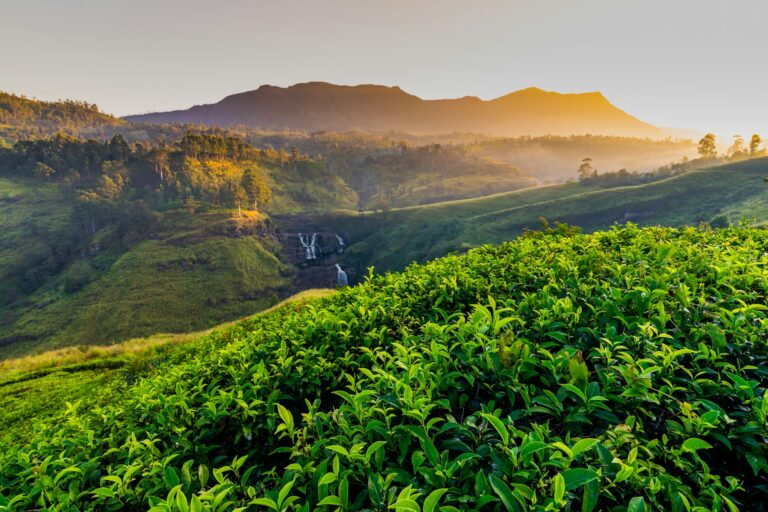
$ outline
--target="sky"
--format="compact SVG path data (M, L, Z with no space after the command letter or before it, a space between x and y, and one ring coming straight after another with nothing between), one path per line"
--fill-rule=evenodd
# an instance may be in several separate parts
M762 0L293 0L0 0L0 90L43 99L78 99L97 104L105 112L121 115L182 108L217 101L229 94L255 89L262 84L285 86L300 82L323 81L349 85L365 83L396 85L423 98L450 98L471 95L489 99L531 86L562 92L599 91L621 109L659 126L711 131L724 135L760 133L768 136L768 1Z

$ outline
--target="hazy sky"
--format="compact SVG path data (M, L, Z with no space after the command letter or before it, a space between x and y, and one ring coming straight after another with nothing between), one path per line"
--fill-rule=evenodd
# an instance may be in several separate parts
M489 99L530 85L563 92L601 91L620 108L657 125L715 131L722 134L768 132L768 1L764 0L505 0L301 0L128 0L0 0L0 89L45 99L74 98L97 103L103 110L120 115L178 108L217 101L228 94L257 88L261 84L285 85L317 80L348 84L375 83L400 86L407 91L426 98L473 96Z

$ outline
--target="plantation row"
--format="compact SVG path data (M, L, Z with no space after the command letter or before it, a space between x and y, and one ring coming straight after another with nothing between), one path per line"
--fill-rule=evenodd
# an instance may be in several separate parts
M565 229L536 233L498 247L486 247L378 277L311 305L287 307L182 348L147 378L103 391L116 396L108 406L70 407L61 420L40 426L25 447L4 447L0 460L0 507L60 510L396 510L424 512L466 510L672 510L762 510L768 500L768 399L768 316L768 232L739 228L717 231L627 227L588 236Z

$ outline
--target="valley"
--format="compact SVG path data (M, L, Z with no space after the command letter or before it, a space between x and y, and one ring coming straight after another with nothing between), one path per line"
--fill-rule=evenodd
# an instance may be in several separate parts
M469 212L485 216L504 208L516 208L626 184L654 182L691 168L687 162L652 168L662 157L682 158L692 150L690 141L652 140L610 136L560 136L505 138L466 134L438 135L265 131L258 128L135 124L103 114L95 106L80 102L45 102L4 94L3 119L16 129L3 132L10 146L0 152L0 278L0 360L71 346L101 345L162 332L182 333L207 328L263 309L301 290L336 286L341 278L355 284L368 274L368 266L390 270L486 242L497 242L518 235L523 224L535 228L537 215L523 216L522 225L485 234L467 225ZM588 152L601 164L621 165L635 162L639 167L608 182L547 184L514 163L520 161L548 178L576 175L563 169L567 160ZM307 259L306 246L314 233L318 241L317 257ZM425 221L418 238L397 234ZM441 213L455 210L457 223L448 229Z
M768 172L768 159L757 159L712 168L693 170L680 175L646 184L605 188L576 183L529 189L486 197L391 211L377 215L349 213L322 216L320 222L346 233L353 241L342 261L359 272L372 265L379 271L400 270L413 261L421 262L453 252L459 252L485 244L497 244L530 230L540 229L544 219L551 224L562 222L591 232L630 222L638 225L695 226L703 223L724 226L745 222L757 226L768 221L768 212L760 206L768 199L768 186L763 182Z

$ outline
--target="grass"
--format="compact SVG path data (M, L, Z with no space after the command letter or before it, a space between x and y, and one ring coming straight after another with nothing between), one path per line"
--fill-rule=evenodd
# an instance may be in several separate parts
M291 283L291 270L279 261L276 255L265 248L257 237L234 238L213 236L179 246L168 241L152 240L141 242L124 253L102 274L90 269L97 277L78 291L68 294L61 291L63 285L60 278L32 295L30 300L42 306L24 309L13 326L14 334L38 340L34 344L37 350L77 344L101 344L118 342L135 336L146 336L159 331L184 332L199 330L273 305L286 295ZM5 355L31 349L28 343L11 345Z
M243 235L235 236L236 209L207 207L195 214L179 209L155 212L156 222L145 230L110 226L102 228L92 237L84 231L74 209L74 198L62 187L37 181L0 178L0 360L69 346L111 344L160 332L184 333L198 331L274 305L293 291L294 268L280 261L280 248L275 240L272 221L262 213L242 211ZM290 211L301 206L301 201L287 202L286 197L304 194L317 209L342 198L341 204L355 204L349 190L327 182L305 183L301 168L279 183L290 191L276 191L274 208Z
M262 311L240 319L224 323L205 330L185 333L160 333L145 337L131 339L120 343L108 345L83 345L71 346L16 358L11 358L0 361L0 383L17 378L25 373L70 366L80 364L91 361L130 355L142 354L162 346L183 344L240 322L278 309L286 305L332 295L337 290L329 289L310 289L297 293Z
M56 187L9 180L0 180L0 233L0 270L5 298L10 298L16 282L26 291L0 308L0 340L5 339L0 359L69 346L110 344L159 332L183 333L204 329L274 305L291 292L293 269L279 260L279 249L270 238L258 234L260 219L249 212L244 212L244 223L258 227L246 229L242 236L234 236L233 212L219 211L194 215L179 210L160 213L157 225L142 239L118 239L110 229L101 230L88 245L101 248L94 252L80 248L72 254L64 254L62 240L72 228L71 204ZM58 264L47 264L55 258Z

